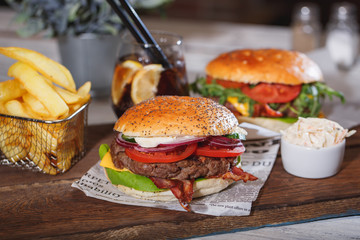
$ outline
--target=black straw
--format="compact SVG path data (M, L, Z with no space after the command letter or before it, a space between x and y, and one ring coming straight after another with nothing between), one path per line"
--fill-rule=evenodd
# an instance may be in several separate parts
M139 32L128 17L124 9L118 7L116 3L112 0L106 0L113 9L115 13L119 16L123 23L125 25L135 38L137 42L142 44L146 44L146 41Z
M114 11L120 18L126 27L127 27L138 43L146 45L146 44L150 44L154 46L152 49L146 48L149 52L150 56L153 60L158 61L166 68L172 68L172 66L156 41L146 27L136 12L133 8L128 2L127 0L118 0L121 4L122 8L117 5L113 0L107 0L107 1Z

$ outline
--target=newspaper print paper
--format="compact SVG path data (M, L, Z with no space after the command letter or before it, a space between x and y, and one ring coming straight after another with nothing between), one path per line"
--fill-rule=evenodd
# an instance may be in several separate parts
M256 200L260 190L265 183L273 167L278 152L280 139L279 134L251 124L244 123L240 125L251 133L257 133L252 136L247 136L249 140L243 141L247 151L242 155L242 168L246 171L258 177L258 180L245 183L241 181L234 183L224 190L219 193L193 200L190 205L193 212L198 213L217 216L245 216L250 214L252 202ZM105 175L104 170L99 164L100 160L80 179L73 183L72 187L78 188L86 194L86 196L121 204L160 208L181 211L185 211L177 201L169 202L159 202L137 199L126 195L121 192L108 181Z

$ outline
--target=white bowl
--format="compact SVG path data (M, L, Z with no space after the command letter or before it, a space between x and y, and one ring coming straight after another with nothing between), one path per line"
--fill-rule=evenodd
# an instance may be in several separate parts
M343 159L345 148L345 139L340 143L336 145L324 148L317 149L313 148L296 145L290 143L282 138L281 141L281 150L282 162L284 167L287 172L291 174L299 177L316 179L329 177L335 175L340 169Z

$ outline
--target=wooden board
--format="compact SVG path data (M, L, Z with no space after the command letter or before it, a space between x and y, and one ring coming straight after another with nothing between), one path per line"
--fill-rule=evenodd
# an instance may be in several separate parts
M113 136L111 125L90 126L88 130L88 152L86 156L64 175L52 176L0 165L1 180L0 185L0 239L23 238L23 239L34 238L75 239L79 238L104 239L116 236L122 239L157 239L161 236L166 239L181 238L224 232L231 232L267 226L273 226L341 216L360 215L360 180L358 176L360 171L360 126L356 135L348 139L346 149L344 161L341 171L334 177L316 180L298 178L286 173L282 166L280 154L277 159L272 172L253 205L251 215L242 217L219 217L190 213L151 208L122 205L87 197L79 190L71 187L72 182L80 178L92 166L98 161L98 148L101 143L110 143Z

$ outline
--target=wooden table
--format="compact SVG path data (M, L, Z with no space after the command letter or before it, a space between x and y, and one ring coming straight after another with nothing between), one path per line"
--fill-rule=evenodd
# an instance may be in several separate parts
M50 176L0 165L0 174L2 178L0 185L0 239L10 239L19 238L23 239L36 238L69 239L108 239L116 237L123 239L133 239L184 238L221 232L238 231L266 226L310 221L335 217L356 215L360 215L360 178L358 177L360 169L360 126L356 128L358 133L347 140L345 156L341 171L334 177L316 180L297 178L285 172L279 155L269 177L253 206L250 216L236 217L219 217L153 208L140 207L117 204L88 197L81 191L71 187L72 182L78 179L92 166L98 161L98 148L101 143L110 143L113 136L111 124L88 126L89 139L87 145L88 151L85 157L66 173L58 176Z
M205 239L266 239L271 236L275 239L317 239L321 238L342 239L356 238L360 237L359 194L360 185L356 175L359 171L359 133L348 141L343 170L336 177L320 180L307 180L294 177L288 174L283 170L280 157L276 162L273 171L253 206L252 214L247 217L214 217L155 209L124 206L86 197L81 191L70 187L71 183L79 178L98 160L97 149L100 143L108 141L112 125L116 119L111 109L108 99L94 99L89 109L89 124L111 124L106 126L91 126L90 130L96 136L89 141L90 150L87 156L64 175L54 177L7 167L0 166L1 181L0 186L0 239L11 238L58 238L62 239L79 237L95 239L116 237L123 238L151 238L151 236L177 237L186 236L201 236L205 234L231 232L231 234L209 236ZM188 76L190 81L204 73L204 67L208 61L221 52L243 47L256 48L270 47L291 49L291 30L287 27L281 27L258 25L249 25L220 22L195 21L171 19L169 15L167 19L144 19L149 28L177 32L184 37ZM15 34L16 26L8 24L14 14L6 9L0 9L0 46L16 46L29 48L43 53L56 61L60 60L56 39L41 39L37 38L21 39ZM360 73L360 66L349 73L335 73L330 59L322 54L311 55L320 65L330 86L338 82L342 88L354 90L353 97L358 98L358 77ZM329 109L346 124L358 123L359 101L348 100L347 105ZM0 62L0 80L6 80L7 70L11 63L3 57ZM355 81L356 87L351 86Z

